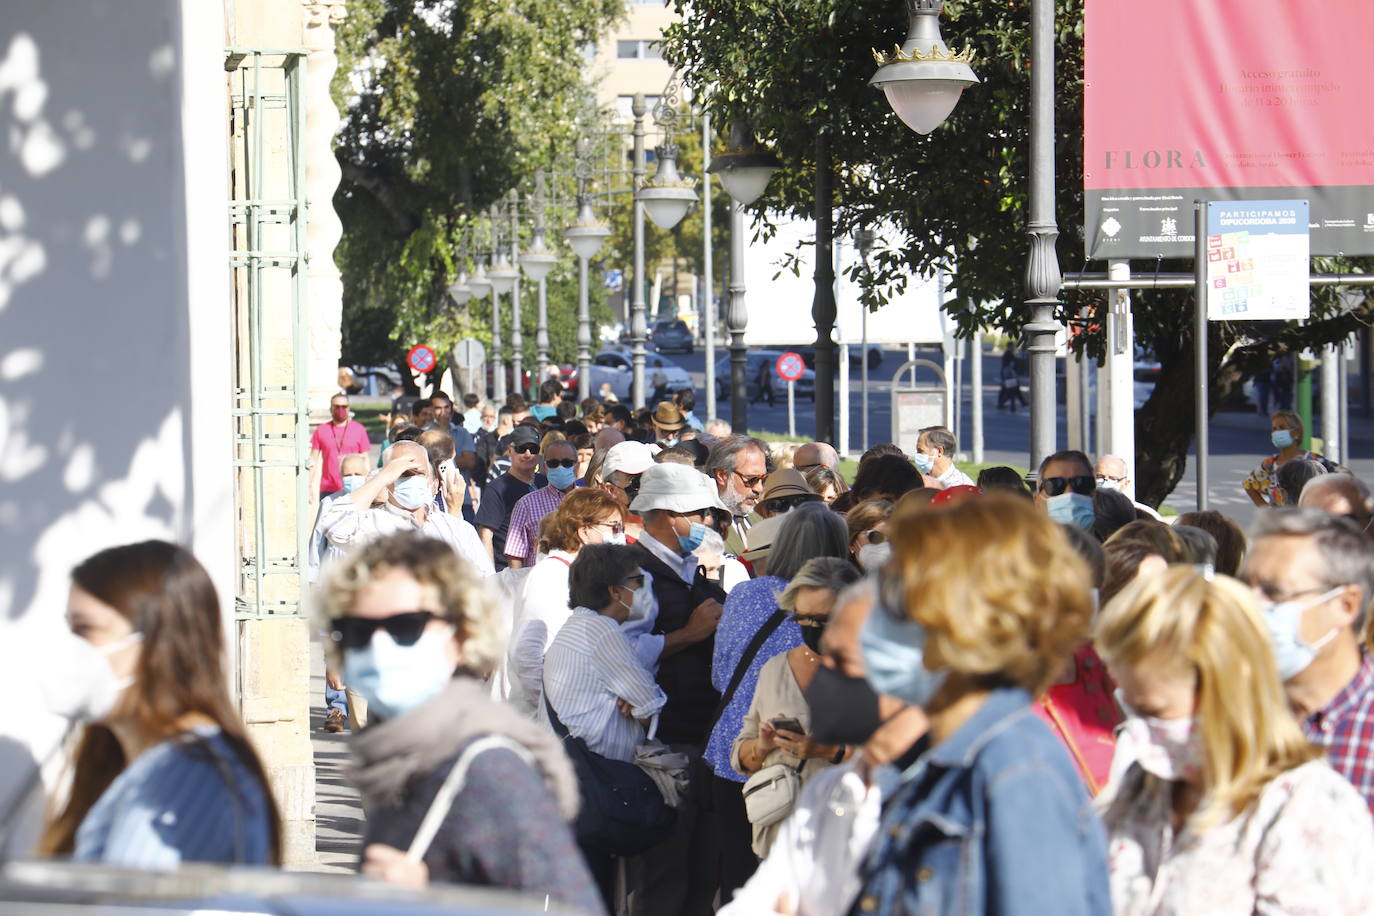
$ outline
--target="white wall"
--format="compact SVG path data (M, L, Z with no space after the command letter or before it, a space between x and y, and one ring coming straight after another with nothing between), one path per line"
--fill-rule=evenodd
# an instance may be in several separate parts
M70 567L100 548L151 537L168 538L191 547L211 572L226 603L232 600L234 565L229 373L232 348L227 269L225 84L222 64L223 12L212 0L7 0L0 21L0 213L0 620L60 625Z

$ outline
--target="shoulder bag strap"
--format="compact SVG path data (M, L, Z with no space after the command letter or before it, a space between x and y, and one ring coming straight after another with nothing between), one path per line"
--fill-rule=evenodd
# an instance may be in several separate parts
M407 860L418 863L422 860L452 806L454 800L464 787L468 771L475 757L488 750L505 749L511 751L531 766L536 766L534 758L526 748L512 740L501 736L490 735L472 741L458 758L430 805L406 853Z
M729 683L712 717L710 726L707 731L707 740L733 697L754 659L764 643L781 624L786 617L786 612L778 608L758 631L743 652Z

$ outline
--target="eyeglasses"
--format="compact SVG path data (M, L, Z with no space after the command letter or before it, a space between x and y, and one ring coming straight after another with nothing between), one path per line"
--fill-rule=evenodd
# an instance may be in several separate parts
M1107 475L1098 475L1095 479L1098 486L1103 485L1109 482L1119 484L1124 484L1126 477L1115 477Z
M622 534L625 530L624 524L619 522L598 522L590 527L602 527L607 528L614 534Z
M561 459L547 459L546 457L545 462L549 468L571 468L576 466L577 462L577 458Z
M513 451L518 454L530 455L537 454L539 450L538 445L533 443L527 443L512 446Z
M1096 488L1096 479L1091 475L1080 475L1071 477L1045 477L1040 484L1041 490L1050 497L1059 496L1069 489L1080 495L1092 495Z
M629 576L621 583L623 587L631 588L633 590L637 590L643 587L645 579L644 574L640 573Z
M828 624L830 619L830 615L819 616L809 615L800 615L796 611L788 615L789 619L800 626L822 628Z
M1361 530L1367 532L1374 520L1374 516L1361 514L1346 513L1342 517L1350 520L1359 526Z
M739 477L746 487L750 489L757 489L765 485L767 474L750 476L746 476L735 470L730 472Z
M360 650L368 647L378 627L384 629L399 646L407 647L415 645L430 621L436 617L435 612L421 610L399 613L383 618L373 618L349 616L334 618L331 623L330 638L345 650Z
M861 533L860 537L871 545L883 544L886 540L886 535L884 531L875 529L870 529Z
M795 496L777 497L766 501L769 511L775 513L786 512L806 503L816 501L818 497L811 495L793 495Z

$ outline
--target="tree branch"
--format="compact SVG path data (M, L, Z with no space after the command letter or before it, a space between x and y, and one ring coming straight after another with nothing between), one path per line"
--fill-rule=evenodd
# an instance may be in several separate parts
M403 207L397 200L393 188L375 169L368 168L338 156L343 180L367 192L390 217L396 229L398 238L405 238L419 228L420 222L418 217Z

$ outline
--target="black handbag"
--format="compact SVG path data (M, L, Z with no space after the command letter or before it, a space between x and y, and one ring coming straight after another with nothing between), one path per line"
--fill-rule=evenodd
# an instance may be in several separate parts
M590 750L583 739L572 736L558 718L545 692L543 699L549 720L572 764L578 780L581 803L574 825L574 832L579 845L615 856L638 855L666 840L675 822L677 812L665 803L662 793L647 774L636 764L611 759Z

